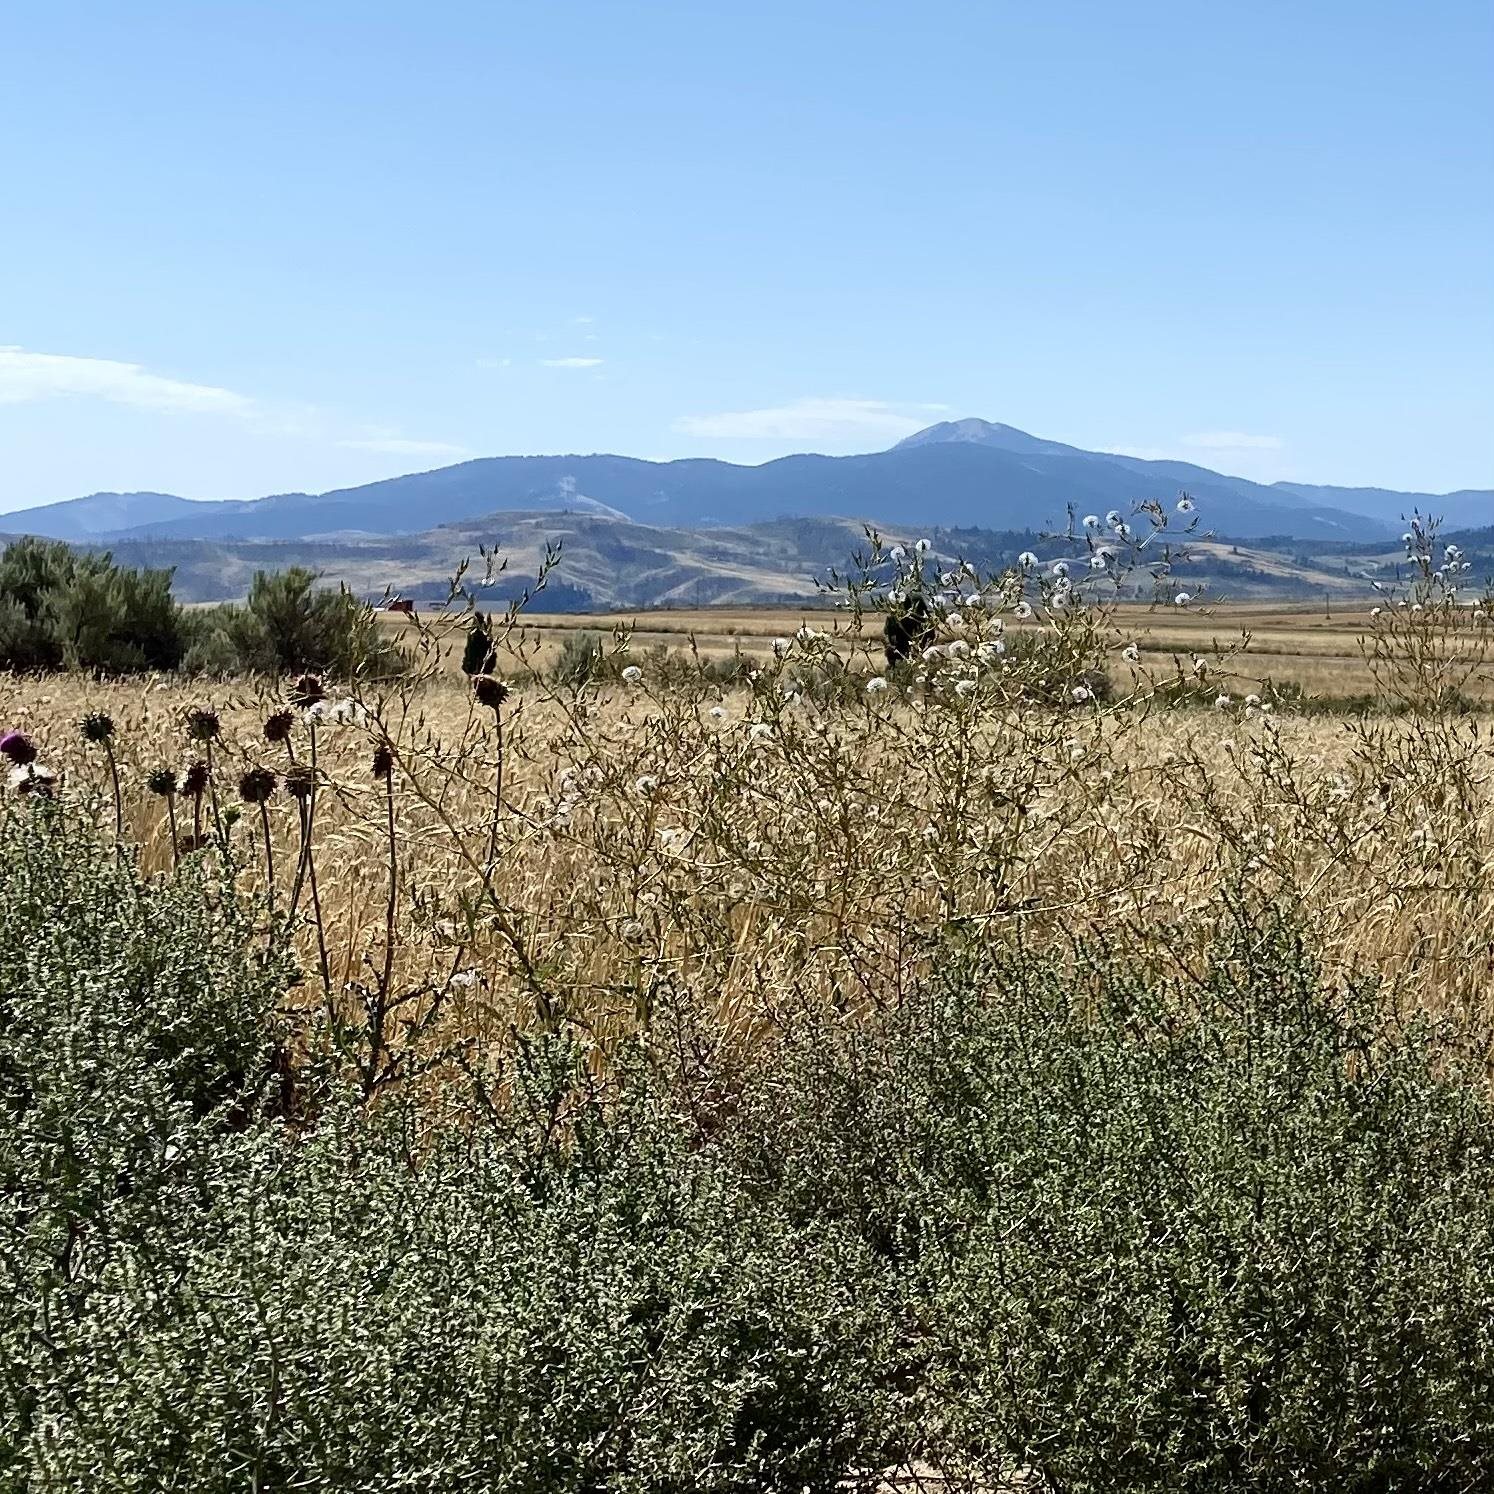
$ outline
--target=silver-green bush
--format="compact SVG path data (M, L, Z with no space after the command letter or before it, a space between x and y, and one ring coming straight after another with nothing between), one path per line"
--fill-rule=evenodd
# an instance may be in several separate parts
M1446 1033L1392 1021L1374 989L1329 990L1286 920L1257 912L1196 978L1145 976L1127 949L1018 960L950 946L939 975L895 1009L867 1018L806 1011L735 1069L687 1067L689 1006L670 1007L599 1088L585 1049L560 1034L528 1041L441 1112L387 1095L371 1107L304 1055L290 1095L275 1017L288 972L266 960L225 879L190 861L175 878L147 883L44 800L0 814L0 1488L126 1490L731 1491L871 1487L880 1468L918 1460L982 1490L1017 1472L1052 1490L1484 1489L1494 1475L1494 1124L1481 1067Z

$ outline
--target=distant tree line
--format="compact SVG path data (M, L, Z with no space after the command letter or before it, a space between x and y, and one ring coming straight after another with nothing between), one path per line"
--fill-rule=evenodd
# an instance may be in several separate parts
M63 543L26 537L9 544L0 556L0 669L14 672L77 669L107 676L166 670L206 674L320 672L336 677L397 671L403 662L398 648L380 634L372 608L345 589L318 588L316 574L303 567L256 573L246 603L193 609L182 608L172 596L171 569L131 568L116 564L109 552L78 551Z

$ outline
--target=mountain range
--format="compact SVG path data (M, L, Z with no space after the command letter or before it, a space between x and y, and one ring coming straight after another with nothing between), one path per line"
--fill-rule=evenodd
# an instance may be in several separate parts
M492 457L321 494L287 493L248 500L200 501L159 493L100 493L0 515L3 530L86 543L155 540L315 541L409 535L502 513L585 514L673 529L730 528L785 518L857 518L883 523L1030 532L1065 523L1067 509L1104 512L1150 497L1169 499L1184 488L1197 499L1209 530L1241 542L1266 538L1372 542L1400 532L1402 515L1417 509L1442 515L1452 528L1494 523L1494 489L1435 494L1283 483L1263 485L1191 464L1082 450L994 422L972 419L931 425L888 450L855 456L792 455L751 467L706 458L656 462L613 455Z

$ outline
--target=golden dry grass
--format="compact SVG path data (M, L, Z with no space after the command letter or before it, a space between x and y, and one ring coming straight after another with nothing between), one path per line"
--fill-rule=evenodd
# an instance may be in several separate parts
M1195 658L1204 658L1217 670L1225 664L1231 687L1239 693L1287 687L1330 705L1374 695L1377 685L1361 644L1370 627L1370 602L1353 599L1269 604L1231 603L1183 611L1137 603L1120 603L1110 611L1117 632L1138 644L1152 672L1191 671ZM608 638L621 628L630 634L634 650L697 648L703 658L723 661L739 651L759 659L770 657L773 639L792 636L803 623L828 628L835 613L813 608L737 608L723 609L665 609L612 613L526 613L504 662L511 669L544 673L555 661L566 639L582 632ZM1494 704L1494 680L1480 678L1470 682L1469 694ZM397 638L413 630L406 618L385 618L384 626ZM1124 689L1129 673L1112 666L1112 679ZM455 669L455 654L446 662Z
M87 710L113 716L127 839L151 873L172 861L165 801L144 790L150 768L187 762L186 710L209 705L222 717L213 784L246 891L269 893L258 810L238 804L235 782L246 767L316 762L320 782L312 841L329 981L323 996L315 921L304 896L293 932L308 1001L327 998L357 1019L379 991L403 1014L380 1042L430 1053L537 1024L574 1023L606 1041L686 998L714 1044L748 1041L796 1001L854 1006L895 1000L943 941L971 938L1013 949L1089 935L1128 942L1140 966L1199 969L1232 901L1289 908L1330 970L1373 972L1406 1000L1482 1024L1490 1014L1494 913L1494 776L1481 718L1412 713L1382 720L1263 712L1233 696L1227 710L1160 710L1145 685L1208 644L1225 620L1120 613L1115 636L1146 639L1139 684L1114 708L1037 706L1017 688L964 698L934 683L906 698L851 690L818 703L801 680L847 644L824 637L775 659L771 643L800 623L798 614L743 612L655 619L627 647L713 623L708 637L755 650L760 678L724 691L703 677L552 689L535 673L562 633L609 619L531 619L507 655L517 689L497 715L477 704L443 653L415 681L360 692L361 724L298 723L288 746L265 742L262 724L284 702L271 684L0 680L0 722L28 730L110 835L112 814L106 758L76 730ZM1305 667L1345 657L1349 620L1239 611L1228 619ZM267 807L278 912L283 914L299 846L297 808L282 790ZM390 790L370 775L370 753L382 740L398 757ZM1229 666L1248 681L1252 653Z

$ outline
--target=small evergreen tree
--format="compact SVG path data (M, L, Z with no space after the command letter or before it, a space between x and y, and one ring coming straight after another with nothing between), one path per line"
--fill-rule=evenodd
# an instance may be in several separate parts
M171 594L171 570L137 570L117 566L108 552L79 552L62 543L25 537L9 545L0 559L0 666L12 670L49 670L67 667L114 675L180 666L189 640L182 613Z
M303 567L291 567L281 572L256 572L245 607L229 611L224 625L242 669L278 674L312 671L343 678L357 674L397 672L402 659L395 645L380 636L373 610L346 589L317 589L315 573Z

